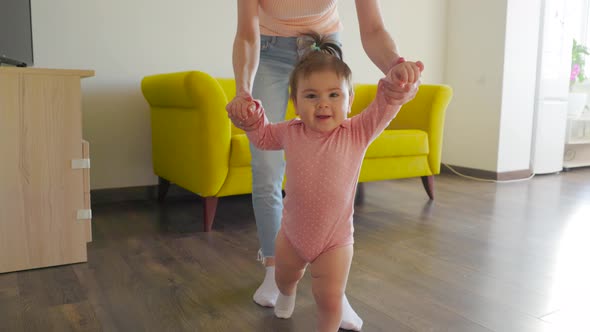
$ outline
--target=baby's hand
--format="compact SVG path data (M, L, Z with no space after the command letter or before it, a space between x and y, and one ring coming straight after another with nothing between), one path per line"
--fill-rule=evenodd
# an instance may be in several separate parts
M385 78L379 80L377 91L376 99L378 104L379 109L383 110L387 108L393 106L400 106L407 102L408 98L412 99L415 93L408 97L407 98L408 93L398 91L399 87Z
M390 69L385 78L381 79L379 83L378 95L380 106L384 106L388 105L395 106L395 105L399 106L404 104L413 99L417 93L421 74L424 68L422 61L412 62L407 62L402 58L400 57L395 65Z
M400 87L404 88L412 85L419 81L422 72L424 68L424 64L420 61L414 62L406 61L402 59L394 66L393 66L387 74L387 79L391 82Z
M250 125L251 120L257 107L257 103L254 100L251 95L243 93L236 96L231 102L226 105L226 109L228 113L228 116L234 125L242 129Z

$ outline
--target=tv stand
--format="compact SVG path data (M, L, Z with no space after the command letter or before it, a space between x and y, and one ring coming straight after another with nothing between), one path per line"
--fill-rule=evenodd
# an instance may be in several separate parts
M94 76L94 71L6 67L0 67L0 254L0 273L87 261L87 242L91 241L89 178L89 156L88 143L82 140L81 78Z

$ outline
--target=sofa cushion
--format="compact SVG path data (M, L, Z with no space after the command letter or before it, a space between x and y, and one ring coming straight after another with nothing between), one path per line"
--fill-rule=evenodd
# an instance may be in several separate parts
M425 155L429 153L428 136L426 132L419 130L385 130L368 148L365 158L384 158L396 156L410 156ZM244 134L240 134L231 136L231 150L229 163L230 167L235 167L250 166L251 158L249 143L247 136Z
M251 161L251 157L249 143L248 139L246 134L239 134L235 135L232 135L230 145L231 147L229 165L231 167L250 166Z
M365 158L383 158L395 156L409 156L424 155L429 153L428 137L427 133L421 130L386 130L381 134L372 142L367 151Z

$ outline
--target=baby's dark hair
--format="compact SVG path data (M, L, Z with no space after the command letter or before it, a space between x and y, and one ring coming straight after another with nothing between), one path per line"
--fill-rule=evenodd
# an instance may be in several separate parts
M353 89L352 82L352 74L348 65L343 61L342 50L338 42L327 37L314 32L303 34L303 38L313 41L313 45L305 46L304 52L290 75L290 97L294 102L297 96L298 82L301 78L305 78L314 72L323 71L332 71L345 80L351 94Z

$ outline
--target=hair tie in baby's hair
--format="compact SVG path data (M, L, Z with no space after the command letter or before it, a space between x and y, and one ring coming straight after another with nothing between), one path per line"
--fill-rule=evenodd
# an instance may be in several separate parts
M320 51L321 49L321 48L317 46L316 42L314 42L311 46L312 51Z

